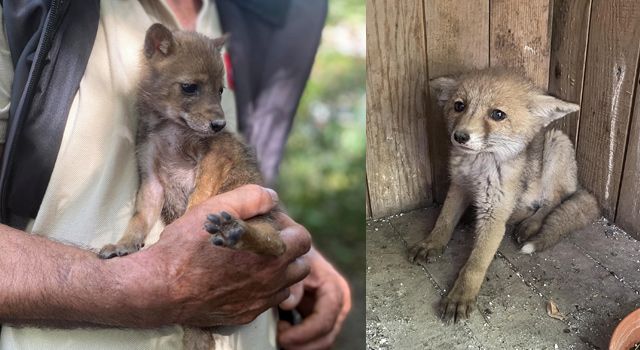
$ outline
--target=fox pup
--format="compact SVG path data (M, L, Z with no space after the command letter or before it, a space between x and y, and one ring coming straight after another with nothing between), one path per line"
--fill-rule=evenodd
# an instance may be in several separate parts
M566 102L545 94L529 81L511 72L492 70L482 70L455 77L434 78L429 84L443 110L452 144L449 161L451 183L441 212L432 231L409 249L410 260L428 262L443 252L462 214L470 204L476 208L475 244L467 261L461 269L453 287L441 302L442 318L447 321L466 319L473 308L484 277L505 233L506 225L516 225L515 236L518 242L522 243L521 252L528 254L548 248L569 232L582 228L600 216L599 206L594 196L579 186L577 179L577 167L572 144L568 137L559 130L545 130L551 122L579 109L578 105Z
M139 121L136 141L140 183L136 199L135 211L123 236L117 244L106 245L98 254L102 259L125 255L138 251L155 222L160 218L167 225L184 214L186 210L212 196L250 183L259 184L263 182L254 156L250 149L234 135L224 130L225 122L221 104L224 82L224 66L220 53L226 37L211 39L193 32L178 31L172 32L161 24L154 24L146 32L142 73L137 92L137 106ZM269 214L243 221L224 212L203 217L204 228L212 234L211 242L219 246L252 251L258 254L278 256L284 253L285 246L279 235L279 229ZM186 330L185 335L185 347L189 349L208 349L214 346L209 334L196 330ZM205 339L194 339L193 334L205 335Z

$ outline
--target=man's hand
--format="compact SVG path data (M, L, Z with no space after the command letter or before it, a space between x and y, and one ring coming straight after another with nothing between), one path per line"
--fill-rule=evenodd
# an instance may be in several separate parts
M279 306L287 311L296 308L303 316L303 322L297 325L292 325L285 321L280 321L278 325L278 344L285 349L298 350L329 349L333 344L351 307L351 296L349 287L346 281L325 258L312 248L310 252L305 256L311 267L311 274L299 284L292 287L292 295ZM285 218L280 218L285 222L291 219ZM301 283L302 288L298 288Z
M148 322L160 325L169 319L173 323L202 327L244 324L249 322L268 309L277 305L289 296L289 287L304 278L309 272L309 267L302 257L310 248L310 237L308 232L293 222L284 225L281 234L287 248L285 254L278 258L261 256L248 252L213 246L209 240L210 235L202 228L206 214L226 211L237 218L246 219L268 212L275 206L277 199L275 192L253 185L249 185L215 197L191 210L166 228L159 241L147 250L131 255L131 261L139 267L140 272L129 279L142 291L147 291L136 299L138 309L150 316Z
M159 241L148 249L118 259L100 260L94 252L56 242L0 225L0 295L0 323L57 327L98 326L136 327L149 328L176 323L198 326L247 323L269 308L277 305L289 295L288 288L308 275L309 267L300 257L308 251L310 244L309 234L297 224L285 225L282 235L288 251L279 258L262 257L249 253L216 247L209 242L209 234L204 231L203 224L207 214L224 210L239 218L248 218L268 211L276 205L277 197L274 192L255 185L248 185L215 197L194 208L166 228Z

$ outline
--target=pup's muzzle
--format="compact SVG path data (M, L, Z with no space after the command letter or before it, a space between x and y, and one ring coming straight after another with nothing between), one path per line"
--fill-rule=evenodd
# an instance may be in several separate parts
M463 131L455 131L453 135L453 139L458 143L460 144L464 144L468 142L470 140L470 136L467 132Z
M210 122L210 126L211 128L214 132L218 132L222 130L226 125L226 121L224 120L214 120Z

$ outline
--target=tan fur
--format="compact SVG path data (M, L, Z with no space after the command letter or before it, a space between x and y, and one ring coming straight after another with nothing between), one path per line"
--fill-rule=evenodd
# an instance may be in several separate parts
M224 114L220 105L225 69L219 52L225 38L212 40L197 33L179 31L171 32L159 23L149 28L145 39L143 71L138 91L137 105L139 113L137 151L140 179L140 186L136 200L136 211L119 243L105 246L98 255L103 258L126 255L139 250L151 228L160 217L167 225L184 214L187 209L202 202L214 195L228 191L245 184L263 184L253 152L238 137L221 129L224 124ZM234 218L223 219L222 212L214 225L210 218L202 218L205 228L229 248L247 250L260 254L278 256L284 253L285 247L279 235L279 229L270 214L244 221ZM186 328L184 343L186 349L213 349L216 343L210 331ZM241 231L240 239L229 238Z
M474 307L476 298L487 270L503 238L507 224L518 224L515 234L518 242L525 242L521 252L530 253L550 247L570 231L580 229L600 216L596 199L585 190L579 189L574 149L568 137L558 130L544 130L552 121L577 110L578 106L546 95L529 81L516 73L492 69L469 73L455 78L444 77L432 80L430 84L443 108L452 144L449 162L451 185L442 210L431 233L409 249L410 258L415 261L430 261L442 253L460 217L470 203L476 210L475 245L467 261L460 271L452 289L442 300L442 315L445 320L466 319ZM506 118L499 120L492 118L496 109L506 113ZM462 110L456 110L457 106L464 106Z

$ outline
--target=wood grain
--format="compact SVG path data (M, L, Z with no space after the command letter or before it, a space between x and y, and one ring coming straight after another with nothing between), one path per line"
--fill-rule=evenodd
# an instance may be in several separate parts
M489 64L489 0L424 0L424 6L426 22L427 42L428 72L430 79L448 75L461 73L474 69L486 68ZM431 163L433 167L434 199L441 204L446 196L448 185L447 163L448 149L450 143L440 109L434 100L430 100L429 109L429 131Z
M549 0L514 1L510 0L491 0L490 5L490 66L497 66L512 67L523 71L534 83L542 88L547 89L549 75L548 71L551 39L550 34L551 29Z
M635 94L633 111L623 171L615 222L617 224L637 239L640 239L640 136L640 82L635 81Z
M426 114L427 78L424 24L421 1L414 0L408 1L367 0L367 120L366 124L367 138L366 166L372 216L379 217L405 210L426 206L432 202L431 187L431 169L428 157L429 153L427 134Z
M481 69L489 66L489 0L472 1L462 0L424 0L427 36L427 47L428 65L430 78L435 78L440 76L461 73L474 69Z
M366 213L366 217L367 219L372 218L372 215L370 202L368 184L368 180L365 174L365 192L366 190L365 197Z
M549 94L580 105L582 100L584 72L587 47L591 6L591 0L554 0L552 15L552 29L549 74ZM551 124L552 127L562 130L569 136L575 146L577 145L578 127L580 110L567 116Z
M577 155L581 183L595 194L603 208L604 215L614 219L621 180L634 86L637 75L637 66L640 47L640 2L633 0L624 0L612 1L594 0L592 6L582 105L582 111L580 116Z

